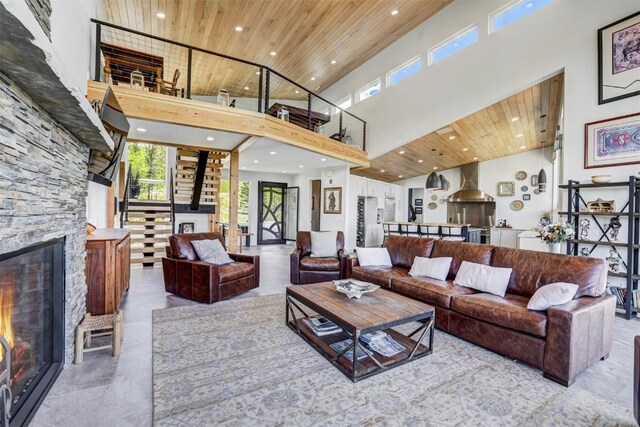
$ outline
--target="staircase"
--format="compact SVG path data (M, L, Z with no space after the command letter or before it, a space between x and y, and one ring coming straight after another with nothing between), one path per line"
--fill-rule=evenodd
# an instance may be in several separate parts
M199 151L182 148L178 148L177 153L175 179L175 192L174 199L176 204L191 204L195 188L194 184L198 166ZM223 166L222 160L228 157L226 153L213 151L208 154L206 166L199 204L202 205L217 205L217 193L220 187L220 180L221 170Z
M172 233L173 226L171 216L171 205L170 201L160 200L151 200L147 201L135 200L129 200L128 207L127 218L125 222L125 227L131 230L131 264L137 264L141 263L145 266L154 266L155 263L161 263L161 260L165 253L165 247L168 243L168 238Z

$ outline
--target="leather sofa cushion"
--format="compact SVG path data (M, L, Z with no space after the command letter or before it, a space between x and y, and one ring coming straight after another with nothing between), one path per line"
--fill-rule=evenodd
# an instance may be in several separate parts
M352 276L356 279L372 283L389 289L390 279L404 277L402 278L410 277L408 274L408 269L400 267L363 267L358 265L352 268Z
M306 255L311 253L311 235L309 231L298 231L296 238L296 248L301 250L302 255ZM342 231L338 231L337 234L336 249L336 253L344 249L344 235Z
M544 338L546 334L547 317L544 312L534 311L526 309L529 298L508 294L503 298L495 295L483 293L463 296L453 296L450 309L475 319L491 323Z
M201 233L179 234L174 234L169 237L169 241L171 249L171 254L173 258L184 259L192 261L197 261L199 259L191 243L193 240L211 240L218 239L224 248L225 246L222 234L213 232L215 233Z
M603 259L573 256L500 247L494 249L491 265L498 267L508 267L513 269L507 289L507 293L524 296L530 298L540 286L558 282L576 283L579 287L574 299L584 296L598 297L605 292L607 270Z
M452 297L463 295L471 295L477 293L475 290L454 284L451 280L443 281L430 278L423 278L405 277L392 280L391 288L395 291L403 294L409 297L431 304L437 305L446 308L450 308Z
M223 283L232 281L252 275L254 272L254 268L253 264L242 262L235 262L233 263L227 264L219 266L218 270L219 274L219 283Z
M300 259L300 270L313 271L340 271L340 259L331 257L319 258L313 258L309 256L305 256Z
M406 269L410 269L416 256L423 257L430 257L434 243L433 239L417 237L399 236L391 235L386 237L384 245L389 252L393 266L397 267L401 267Z
M449 274L447 277L448 280L453 280L457 274L462 262L466 261L479 264L489 265L491 261L493 246L484 244L464 243L454 241L440 240L436 240L431 255L432 258L441 257L451 257L452 261L450 267Z

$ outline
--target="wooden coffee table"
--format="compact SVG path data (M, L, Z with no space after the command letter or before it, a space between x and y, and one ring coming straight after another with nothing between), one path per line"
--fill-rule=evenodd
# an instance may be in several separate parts
M286 325L300 336L342 372L354 382L431 354L433 345L435 311L432 306L397 294L382 288L364 295L359 299L351 299L336 290L332 281L314 284L289 286L286 291ZM359 341L361 335L381 330L385 331L398 342L406 349L393 357L386 357L370 350ZM315 313L309 313L314 312L330 320L342 328L342 333L319 337L301 320ZM424 322L409 334L405 335L391 328L415 321ZM339 353L329 345L346 339L351 339L351 345ZM353 348L354 341L356 347L362 350L366 355L364 359L357 360L358 351L353 351L351 360L343 355ZM423 340L428 334L428 344L424 344ZM419 333L417 340L410 339Z

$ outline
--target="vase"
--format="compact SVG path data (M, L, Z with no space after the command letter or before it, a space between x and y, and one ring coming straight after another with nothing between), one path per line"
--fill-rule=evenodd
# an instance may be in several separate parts
M561 253L561 243L547 243L547 252L552 253Z

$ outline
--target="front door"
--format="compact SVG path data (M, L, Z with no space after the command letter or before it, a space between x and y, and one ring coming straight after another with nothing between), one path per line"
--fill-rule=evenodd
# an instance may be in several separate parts
M285 244L284 217L285 195L287 184L285 183L264 182L260 181L258 198L259 202L258 207L258 244Z

